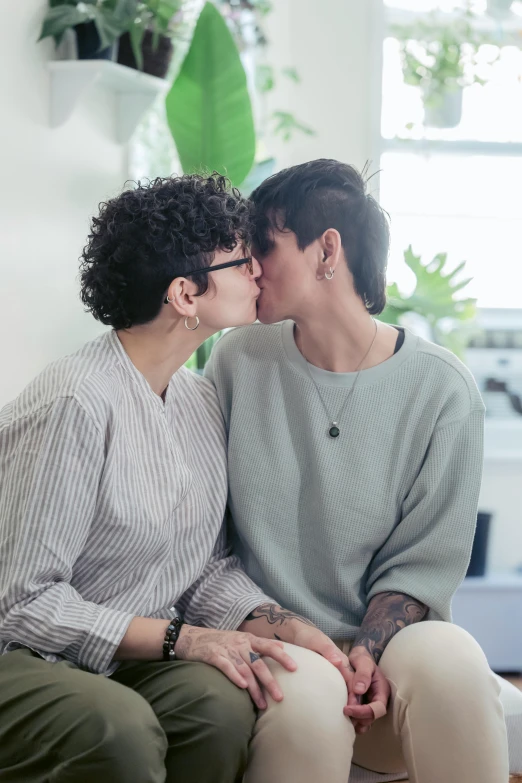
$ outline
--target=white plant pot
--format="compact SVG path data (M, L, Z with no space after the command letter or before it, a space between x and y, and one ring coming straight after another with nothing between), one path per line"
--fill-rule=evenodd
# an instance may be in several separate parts
M509 15L513 1L514 0L487 0L487 11L489 15L496 17L504 17Z
M455 127L460 123L462 115L462 111L463 89L461 88L455 91L449 91L444 94L440 103L435 106L425 106L425 113L424 124L429 127L444 128L451 128Z

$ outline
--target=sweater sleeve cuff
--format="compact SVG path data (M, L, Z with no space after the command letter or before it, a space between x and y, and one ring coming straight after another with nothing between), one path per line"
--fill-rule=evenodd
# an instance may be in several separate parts
M236 630L246 618L250 612L262 604L267 603L276 604L275 600L262 593L254 594L250 594L241 597L231 605L221 619L219 623L216 627L221 630Z
M123 612L105 607L100 607L95 620L78 654L78 663L80 667L95 673L110 675L118 666L113 661L114 656L134 616L132 613Z

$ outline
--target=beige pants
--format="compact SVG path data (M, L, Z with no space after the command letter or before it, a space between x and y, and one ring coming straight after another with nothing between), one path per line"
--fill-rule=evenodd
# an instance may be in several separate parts
M292 645L285 645L300 667L296 673L288 672L270 658L266 660L284 691L284 701L276 704L267 696L268 707L258 718L254 732L245 783L347 783L351 762L378 772L393 773L407 769L411 783L507 783L509 775L506 729L497 683L478 644L468 633L456 626L441 622L424 622L402 629L390 642L379 664L391 684L392 694L387 715L375 722L370 732L356 736L350 720L342 714L346 699L346 687L340 672L318 654Z

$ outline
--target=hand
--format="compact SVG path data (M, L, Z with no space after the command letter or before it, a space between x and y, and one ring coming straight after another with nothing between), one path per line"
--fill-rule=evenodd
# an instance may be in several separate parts
M176 656L183 660L204 662L217 668L225 674L234 684L243 689L247 689L253 701L259 709L265 709L267 705L262 693L260 685L264 686L276 703L283 699L283 695L277 683L261 656L268 656L279 662L287 670L294 671L298 668L294 660L284 652L282 642L257 637L249 633L234 631L223 631L184 625L181 630L175 649Z
M348 658L335 644L331 639L316 627L293 619L291 626L291 633L285 635L284 640L313 651L325 658L340 670L347 683L346 671L350 666Z
M348 695L347 705L360 705L361 697L357 695L353 688L353 674L354 670L347 655L342 652L329 637L315 627L294 620L291 627L292 631L290 636L285 636L285 640L302 647L309 649L319 654L326 659L340 671L347 685Z
M383 717L386 713L391 691L389 683L373 658L363 646L352 647L349 656L349 663L351 671L351 682L348 686L349 692L348 704L344 709L344 714L351 718L357 733L361 734L370 730L371 726L376 719ZM365 703L357 703L364 698Z

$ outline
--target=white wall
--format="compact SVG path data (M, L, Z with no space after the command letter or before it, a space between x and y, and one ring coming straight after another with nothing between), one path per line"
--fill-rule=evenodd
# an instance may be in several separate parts
M90 315L84 313L78 297L78 257L87 236L90 217L100 201L119 192L126 177L126 151L114 141L113 97L101 91L88 93L65 126L55 129L49 127L49 97L50 79L46 64L53 56L54 44L50 41L36 44L47 0L0 0L2 23L0 27L0 329L0 407L13 397L51 360L74 350L103 329Z
M267 139L268 150L277 157L279 168L320 157L333 157L362 167L367 160L374 161L374 169L378 167L379 147L382 1L375 0L276 0L273 13L267 17L266 32L270 43L266 60L278 68L295 67L301 78L301 85L296 85L287 78L280 78L267 101L269 109L288 111L316 131L316 136L310 137L298 133L289 144L272 138Z

